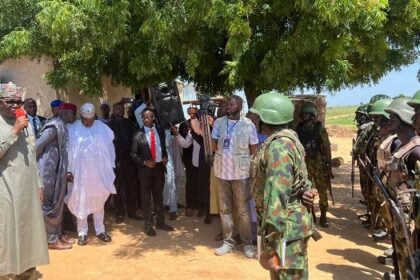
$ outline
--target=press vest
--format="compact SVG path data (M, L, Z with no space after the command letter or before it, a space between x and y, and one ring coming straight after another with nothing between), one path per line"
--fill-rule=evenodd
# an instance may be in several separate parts
M230 144L233 148L234 170L238 176L249 177L250 167L250 154L249 143L252 131L254 125L251 120L247 118L241 117L236 125L235 132L233 136L230 140ZM228 119L225 115L218 123L218 130L220 134L218 141L218 149L215 154L214 161L214 166L215 174L221 174L223 166L223 144L227 134L227 125Z

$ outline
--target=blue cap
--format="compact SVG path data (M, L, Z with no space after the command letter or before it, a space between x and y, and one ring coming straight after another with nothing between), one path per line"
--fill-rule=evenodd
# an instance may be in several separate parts
M58 99L57 100L53 100L50 104L50 106L54 108L54 107L58 107L64 102Z

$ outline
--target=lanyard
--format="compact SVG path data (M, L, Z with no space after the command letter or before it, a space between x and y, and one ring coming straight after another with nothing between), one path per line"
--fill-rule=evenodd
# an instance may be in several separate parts
M227 119L226 126L227 127L226 132L226 136L229 136L230 133L239 121L239 119L235 122L231 128L229 130L229 119Z

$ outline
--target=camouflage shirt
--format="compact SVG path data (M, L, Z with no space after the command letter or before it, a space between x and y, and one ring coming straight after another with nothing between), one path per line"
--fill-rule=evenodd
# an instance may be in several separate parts
M267 139L254 159L252 165L252 183L258 216L259 232L262 237L262 248L264 252L271 254L275 252L279 253L281 245L287 242L302 239L312 234L313 223L311 215L301 201L301 194L311 188L311 184L307 177L307 172L304 157L304 148L300 143L295 132L291 130L284 129L274 134ZM288 267L300 268L293 264Z
M358 129L357 137L354 149L355 154L359 156L365 154L369 140L370 140L371 135L376 129L373 122L369 122L361 126L359 130Z

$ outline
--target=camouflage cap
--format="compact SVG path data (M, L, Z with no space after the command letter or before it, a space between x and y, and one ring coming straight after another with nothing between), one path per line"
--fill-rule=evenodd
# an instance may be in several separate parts
M0 84L0 98L16 98L21 99L23 95L22 89L11 82L10 82L6 84Z

